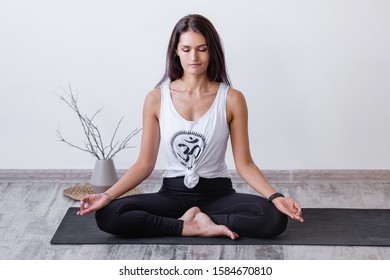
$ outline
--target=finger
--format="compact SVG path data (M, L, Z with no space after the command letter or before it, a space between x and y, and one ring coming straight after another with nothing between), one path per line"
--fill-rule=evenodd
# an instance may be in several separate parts
M292 211L292 218L300 221L303 222L302 213L302 212L301 208L294 208Z
M295 201L293 203L293 207L299 211L301 210L301 207L299 203Z
M300 208L296 208L294 212L295 215L302 216L302 209Z
M287 211L287 215L292 219L296 219L295 218L294 212L293 214L290 210L288 213Z
M77 212L77 215L81 215L85 213L89 213L91 211L87 209L91 208L90 207L89 202L88 203L89 199L88 197L85 197L80 200L80 211ZM88 212L84 212L86 211L88 210Z
M81 210L77 212L78 213L76 214L81 216L89 213L93 211L90 209L84 209L86 210Z
M299 212L300 211L295 211L289 210L287 213L288 216L292 219L297 220L301 222L303 222L304 221Z
M294 216L294 220L295 219L301 222L304 222L304 220L301 215L295 214Z
M84 198L80 203L80 209L83 210L88 209L90 206L90 204L88 200L84 200Z
M302 214L303 214L301 206L297 203L294 204L296 204L296 208L297 210L295 214L297 220L301 221L302 222L305 220L302 218Z
M80 202L80 209L83 210L85 209L85 203L83 199L81 199Z
M295 215L301 216L302 214L302 210L300 206L297 202L293 201L292 205L291 206L291 210L294 216Z

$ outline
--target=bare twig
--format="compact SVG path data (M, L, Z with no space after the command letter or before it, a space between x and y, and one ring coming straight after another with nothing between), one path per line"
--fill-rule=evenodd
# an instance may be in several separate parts
M118 152L124 149L130 148L134 148L134 146L128 146L130 140L137 134L142 130L139 128L138 128L134 130L125 138L117 149L116 151L112 148L109 155L111 157L115 156Z
M71 146L72 147L76 148L83 151L88 152L92 154L99 159L99 156L92 151L94 150L89 149L88 145L86 145L87 147L87 149L84 149L69 142L64 139L59 130L57 130L57 136L59 140L60 141L65 143Z
M91 140L91 134L92 132L86 120L82 115L78 107L78 95L76 96L74 95L70 84L69 85L69 93L68 91L67 93L65 89L61 88L67 97L68 95L68 100L62 96L60 96L60 100L66 103L77 115L79 119L83 129L84 133L86 136L89 144L87 145L86 146L90 153L97 157L99 159L100 159L94 145L92 143L93 137ZM101 110L101 108L99 111L95 113L95 115Z
M91 118L86 115L82 115L78 106L78 96L73 94L71 86L69 84L69 92L61 88L64 93L66 97L59 95L60 101L64 102L76 113L81 125L87 140L84 144L85 148L75 145L64 139L64 138L58 128L57 131L57 135L58 141L66 143L70 146L89 153L98 159L108 159L113 157L121 150L135 147L129 145L130 140L137 134L142 130L138 128L134 130L128 135L125 138L122 142L118 141L115 142L115 138L122 122L124 118L123 116L117 124L110 142L109 145L104 146L103 142L102 135L98 127L94 122L95 117L101 112L103 108L99 109L93 114Z

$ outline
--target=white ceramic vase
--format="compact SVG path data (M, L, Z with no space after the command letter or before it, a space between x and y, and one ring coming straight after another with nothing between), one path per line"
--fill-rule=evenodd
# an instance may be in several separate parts
M101 193L107 190L108 189L118 181L118 177L116 169L114 163L113 159L98 159L97 161L96 159L94 170L93 170L91 178L90 183L92 186L95 193Z

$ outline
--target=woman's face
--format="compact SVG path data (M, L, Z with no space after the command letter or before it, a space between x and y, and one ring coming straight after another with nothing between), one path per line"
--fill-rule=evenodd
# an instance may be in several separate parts
M181 34L179 40L176 52L180 59L184 74L201 75L203 74L206 75L210 59L205 37L201 34L196 32L188 31Z

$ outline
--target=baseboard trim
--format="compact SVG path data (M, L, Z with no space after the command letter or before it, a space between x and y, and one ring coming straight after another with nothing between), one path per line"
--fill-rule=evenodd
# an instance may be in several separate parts
M390 183L390 170L264 170L263 174L270 182L287 183L322 182L377 182ZM84 182L88 182L91 176L92 170L88 169L0 169L0 182ZM162 179L163 170L157 169L151 175L144 183L161 183ZM230 170L233 183L245 183L235 170ZM118 175L122 176L126 170L118 169Z

